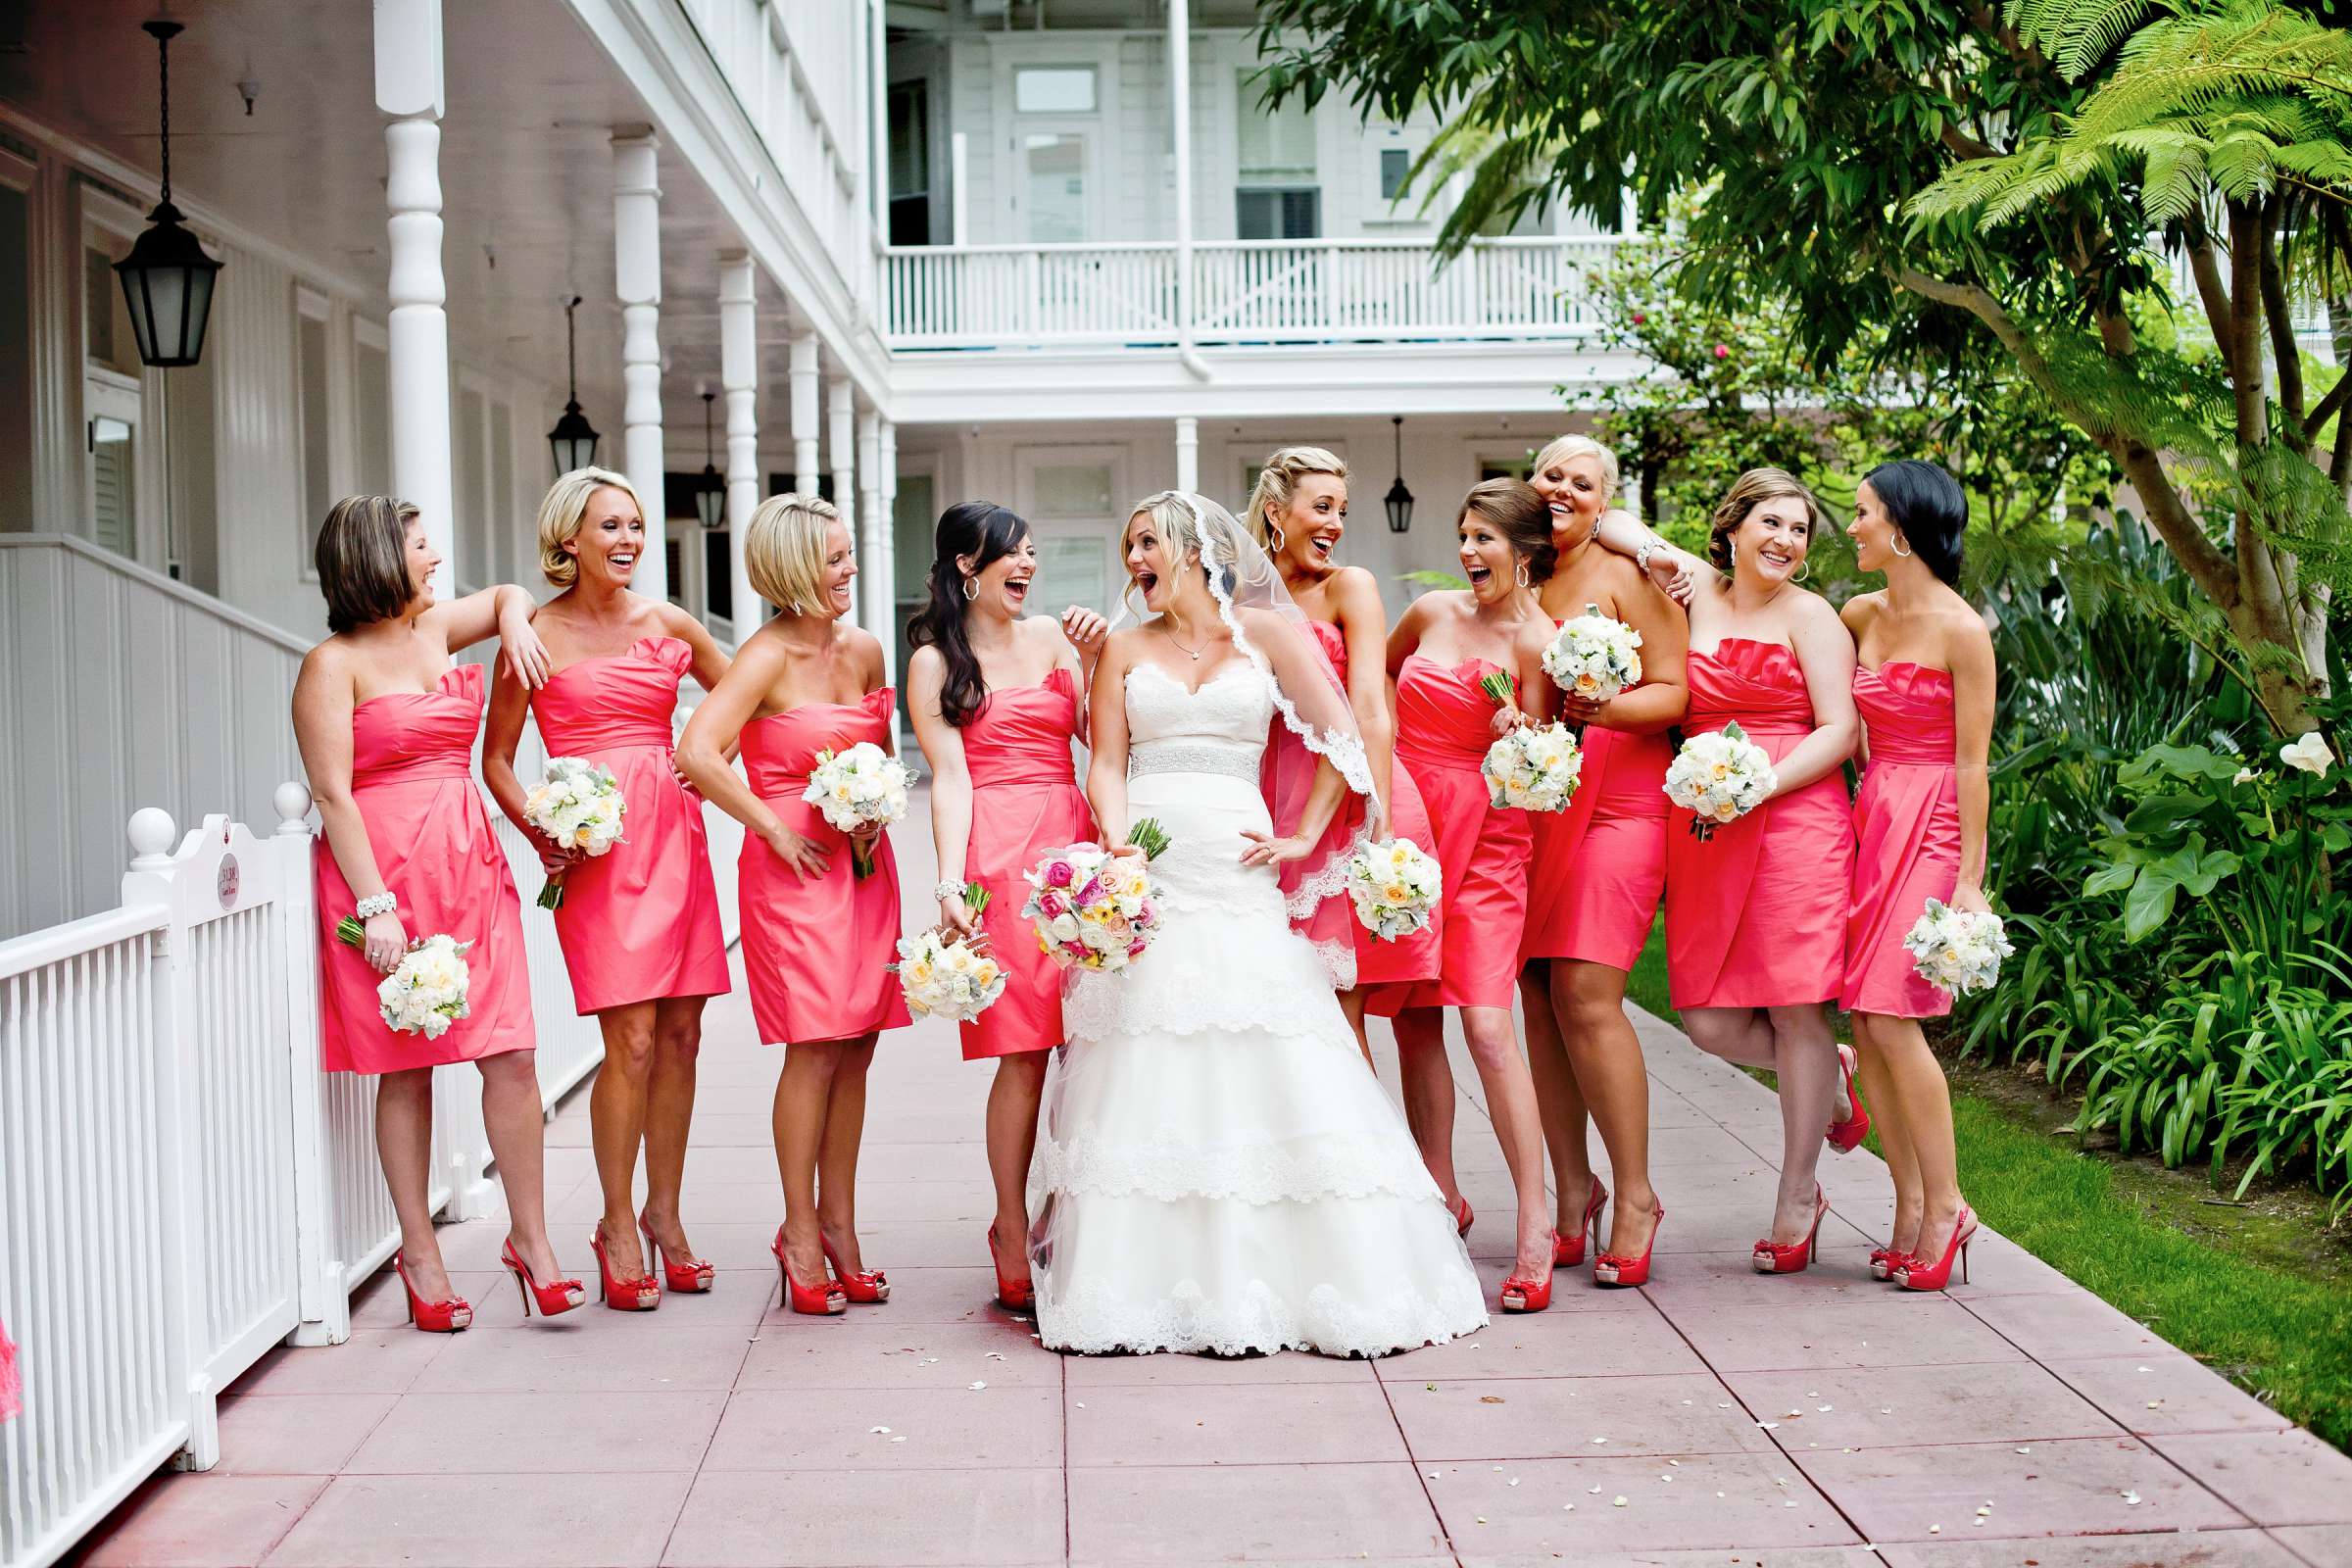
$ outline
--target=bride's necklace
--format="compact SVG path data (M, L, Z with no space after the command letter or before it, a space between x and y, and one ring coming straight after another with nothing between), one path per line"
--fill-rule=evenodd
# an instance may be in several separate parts
M1169 626L1167 619L1163 616L1159 622L1160 629L1179 650L1187 653L1193 662L1199 662L1202 655L1202 649L1190 648L1177 638Z

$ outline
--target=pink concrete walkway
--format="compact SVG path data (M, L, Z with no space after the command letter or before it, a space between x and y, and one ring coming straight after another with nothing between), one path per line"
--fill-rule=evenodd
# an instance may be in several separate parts
M1368 1364L1292 1355L1252 1360L1058 1358L993 1304L982 1231L990 1208L980 1130L988 1068L960 1063L949 1028L887 1036L874 1075L860 1198L867 1260L890 1271L895 1300L827 1321L783 1315L765 1247L780 1214L766 1114L778 1058L757 1045L741 992L712 1005L687 1192L692 1238L720 1266L716 1293L637 1316L592 1308L523 1324L492 1221L447 1228L443 1243L477 1326L452 1339L410 1332L388 1275L363 1292L347 1346L272 1352L222 1405L223 1463L209 1475L161 1477L128 1501L88 1551L91 1564L564 1564L1656 1563L1916 1568L2352 1564L2352 1463L1999 1237L1980 1240L1971 1288L1907 1297L1868 1279L1864 1254L1888 1218L1884 1172L1866 1153L1825 1163L1827 1261L1801 1277L1756 1277L1745 1255L1770 1207L1778 1122L1768 1092L1654 1021L1646 1027L1659 1187L1670 1208L1652 1287L1605 1293L1566 1278L1547 1315L1502 1320L1468 1342ZM597 1212L583 1091L550 1126L551 1190L566 1265L592 1274L585 1238ZM1508 1255L1508 1183L1463 1061L1467 1100L1457 1134L1490 1293Z

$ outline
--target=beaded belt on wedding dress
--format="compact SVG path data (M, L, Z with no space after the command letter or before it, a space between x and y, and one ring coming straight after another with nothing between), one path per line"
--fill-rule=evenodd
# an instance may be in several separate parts
M1153 774L1180 773L1202 773L1221 774L1256 784L1261 777L1262 754L1257 748L1219 745L1214 743L1173 740L1138 742L1131 748L1127 776L1132 779Z

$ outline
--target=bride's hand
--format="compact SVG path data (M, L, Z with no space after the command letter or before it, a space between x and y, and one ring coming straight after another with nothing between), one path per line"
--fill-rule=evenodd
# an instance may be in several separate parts
M1240 857L1243 865L1277 865L1304 858L1312 847L1309 841L1298 837L1276 837L1267 833L1244 829L1242 835L1252 843Z

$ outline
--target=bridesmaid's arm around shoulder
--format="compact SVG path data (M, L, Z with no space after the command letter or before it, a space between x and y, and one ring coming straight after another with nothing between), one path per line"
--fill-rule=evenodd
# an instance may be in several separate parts
M355 899L365 902L387 892L352 790L353 735L356 690L349 649L335 637L312 649L302 663L292 697L292 713L298 747L330 854ZM407 936L396 912L386 911L367 918L363 951L368 962L381 973L391 973L407 949Z
M530 593L516 584L500 584L425 610L420 624L441 631L452 654L495 635L502 641L501 664L512 669L525 686L534 690L546 682L553 670L550 655L530 623L540 608Z

